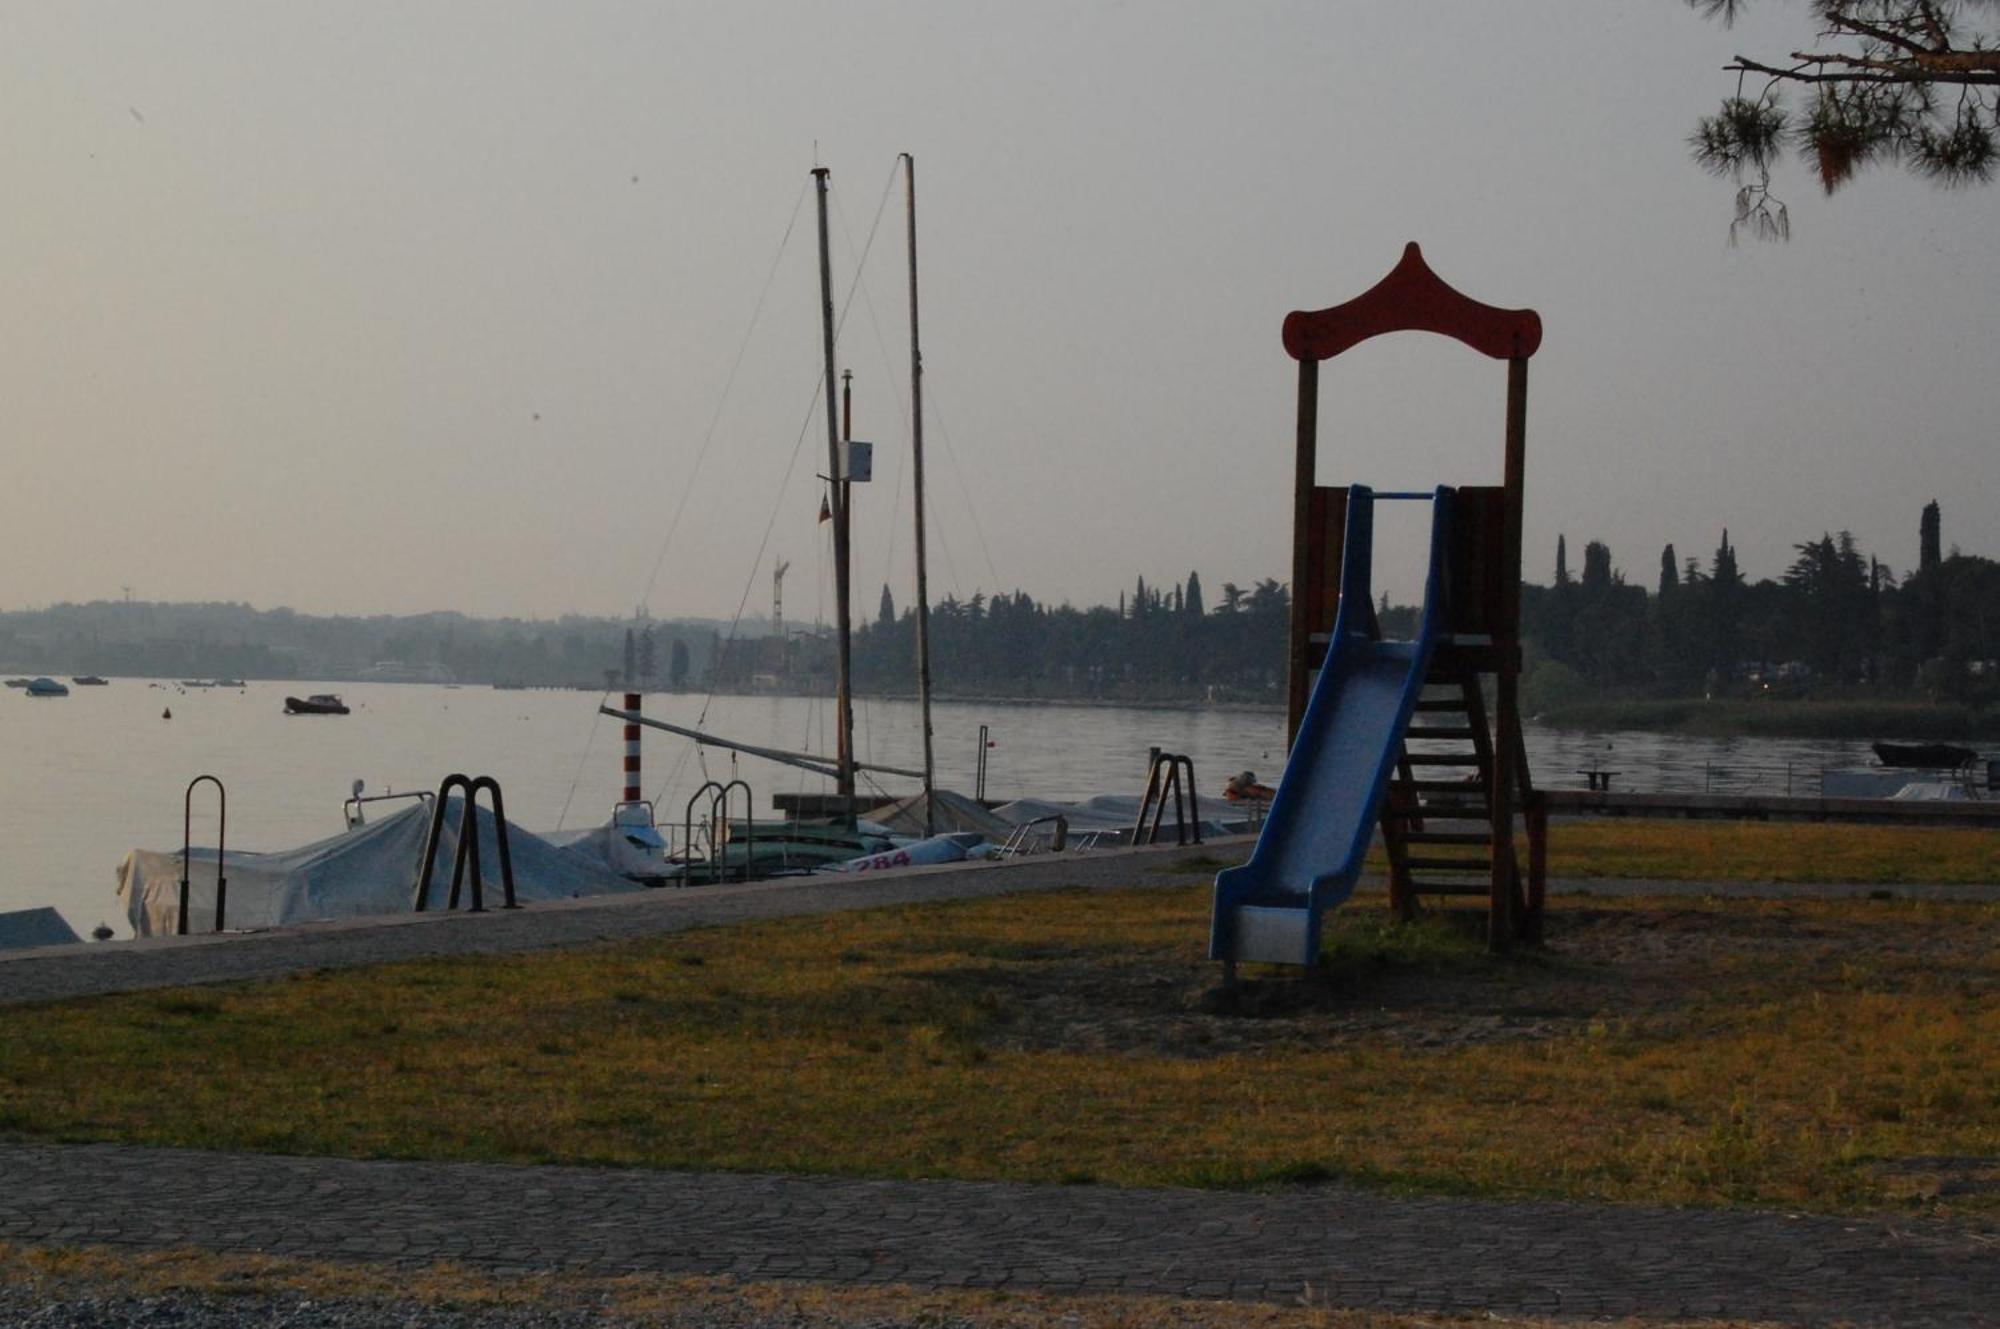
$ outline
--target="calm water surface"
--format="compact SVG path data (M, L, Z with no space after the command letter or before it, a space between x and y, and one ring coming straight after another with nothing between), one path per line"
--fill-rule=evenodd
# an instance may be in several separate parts
M33 699L12 688L0 696L0 847L0 910L54 904L80 933L103 921L122 929L113 892L115 867L130 848L177 850L182 840L183 791L193 776L213 772L228 787L228 844L244 850L282 850L341 832L341 805L356 777L373 792L433 788L450 771L494 775L503 787L510 819L534 831L602 823L622 790L620 724L596 715L597 694L400 684L253 683L243 690L190 689L121 678L102 688L73 688L69 698ZM933 707L939 784L971 793L981 724L990 725L988 796L1068 799L1140 790L1150 745L1191 755L1203 794L1217 794L1227 774L1247 768L1272 781L1282 772L1283 716L1276 712L941 702ZM1864 742L1681 739L1631 733L1585 735L1531 729L1527 737L1538 782L1551 787L1580 786L1582 769L1615 769L1618 788L1742 790L1815 793L1820 768L1868 762ZM648 714L776 749L831 752L832 705L816 698L655 695L646 697ZM658 731L647 731L643 786L664 821L678 822L689 795L709 777L747 779L762 810L774 792L821 792L829 782L791 768L696 746ZM922 762L914 702L856 701L858 757L916 769ZM338 690L354 711L347 717L286 716L283 697ZM195 842L214 843L214 791L204 785L195 798ZM891 796L912 791L912 781L884 778Z

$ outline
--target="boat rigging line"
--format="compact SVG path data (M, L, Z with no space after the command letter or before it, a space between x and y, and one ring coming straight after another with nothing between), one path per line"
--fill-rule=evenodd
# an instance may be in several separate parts
M649 605L687 505L708 454L764 310L803 208L807 187L802 185L799 191L722 388L701 439L692 464L639 601L641 605ZM557 828L564 827L586 764L590 759L599 730L596 716L565 797ZM610 697L612 689L606 689L600 699L601 704Z
M697 746L711 746L801 768L826 777L836 774L835 768L827 764L824 758L810 753L801 753L755 745L715 735L695 727L683 726L606 704L598 709L601 716L658 729L695 740ZM850 763L857 768L910 778L921 778L922 772L871 762L855 762Z
M764 560L775 525L785 506L785 497L814 415L824 397L832 414L829 366L823 366L803 416L786 469L777 488L777 496L770 512L742 592L730 622L724 649L734 645L752 591L759 582ZM853 274L834 323L835 336L843 328L857 292L861 286L861 278L893 186L896 172L892 170L884 189L882 199L862 251L855 263ZM684 750L660 786L661 794L678 779L690 755L702 759L698 745L693 754ZM716 695L714 673L711 667L711 681L696 723L704 725ZM786 231L784 239L789 240L797 221L798 211L796 207L791 222ZM816 171L811 188L825 178ZM771 278L767 277L765 295L769 292ZM682 498L683 508L688 497L684 491ZM663 564L666 550L663 546L661 558ZM760 295L759 306L761 311L764 297ZM775 277L775 262L771 275Z

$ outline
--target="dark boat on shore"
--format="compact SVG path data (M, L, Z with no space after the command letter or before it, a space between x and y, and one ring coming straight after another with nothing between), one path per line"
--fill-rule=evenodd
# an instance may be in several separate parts
M1885 766L1901 768L1958 769L1976 761L1978 755L1974 750L1956 745L1940 743L1907 744L1876 742L1871 745L1879 761Z
M349 714L349 708L337 694L315 694L305 699L288 696L285 700L285 713L290 714Z

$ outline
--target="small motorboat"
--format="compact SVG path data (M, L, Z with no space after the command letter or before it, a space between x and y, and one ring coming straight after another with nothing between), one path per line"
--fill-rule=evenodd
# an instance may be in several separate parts
M108 685L108 680L100 676L91 675L73 676L71 682L78 686L104 686Z
M337 694L314 694L304 699L289 696L285 698L285 713L298 715L311 714L331 714L342 715L349 714L349 708Z
M240 679L219 678L214 681L212 686L219 688L227 688L242 689L246 687L245 681Z
M1974 750L1956 745L1941 743L1904 744L1898 743L1876 742L1871 747L1879 761L1885 766L1901 768L1921 768L1947 770L1955 770L1973 763L1978 755Z
M26 695L33 697L61 697L70 695L68 687L50 677L38 677L28 682L25 687Z

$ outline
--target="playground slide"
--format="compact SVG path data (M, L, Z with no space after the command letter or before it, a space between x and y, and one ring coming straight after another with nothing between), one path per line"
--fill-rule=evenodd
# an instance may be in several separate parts
M1281 781L1250 860L1216 877L1210 951L1211 959L1312 965L1317 961L1322 913L1348 898L1359 875L1446 613L1444 564L1449 542L1450 489L1441 487L1427 497L1432 507L1432 528L1424 607L1414 641L1376 640L1372 604L1372 544L1374 493L1363 485L1349 488L1338 616L1326 659L1305 710Z

